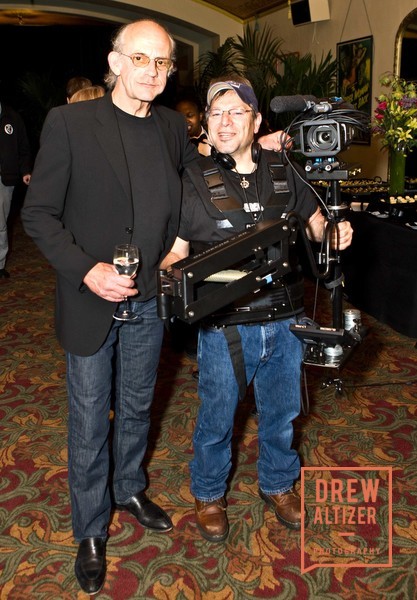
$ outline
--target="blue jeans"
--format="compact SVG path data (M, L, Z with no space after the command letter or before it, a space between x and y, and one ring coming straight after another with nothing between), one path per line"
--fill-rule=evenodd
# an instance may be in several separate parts
M241 336L247 382L253 381L256 404L258 412L258 440L259 448L258 469L259 487L265 494L278 494L291 488L300 471L300 462L296 450L292 448L293 436L293 420L298 416L300 409L300 367L302 359L302 344L288 329L292 319L256 325L239 325L238 329ZM198 391L201 403L193 438L194 457L190 464L191 476L191 493L199 500L208 501L217 499L224 495L231 466L231 443L234 419L238 401L238 388L225 335L221 328L201 328L198 347L199 381Z
M142 463L146 451L151 409L163 335L163 322L157 317L156 300L141 303L132 302L132 307L141 315L141 320L125 323L114 320L106 341L94 355L85 357L67 353L67 379L69 403L68 464L74 538L78 542L87 537L106 537L111 508L109 481L110 462L108 437L110 428L109 415L112 395L114 398L114 430L113 447L114 469L113 485L115 502L123 504L132 496L145 488L146 481Z
M7 220L9 215L11 204L14 188L13 186L4 186L0 178L0 270L5 267L7 252L8 254L8 241Z

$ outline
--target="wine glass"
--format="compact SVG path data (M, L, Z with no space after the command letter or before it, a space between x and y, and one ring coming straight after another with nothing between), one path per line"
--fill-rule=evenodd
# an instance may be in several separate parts
M132 244L123 244L115 246L113 258L113 262L119 274L131 278L135 275L139 266L139 250L137 246ZM116 320L125 321L130 321L138 319L138 315L132 310L129 305L130 303L128 297L125 296L123 301L116 310L113 316Z

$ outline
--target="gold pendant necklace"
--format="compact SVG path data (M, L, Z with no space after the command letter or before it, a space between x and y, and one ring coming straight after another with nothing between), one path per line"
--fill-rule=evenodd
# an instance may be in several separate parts
M247 180L245 175L240 174L237 170L236 167L234 170L237 174L239 178L240 182L240 185L243 190L245 190L250 187L250 181ZM253 168L250 174L251 175L254 173L257 168L257 164L254 164Z

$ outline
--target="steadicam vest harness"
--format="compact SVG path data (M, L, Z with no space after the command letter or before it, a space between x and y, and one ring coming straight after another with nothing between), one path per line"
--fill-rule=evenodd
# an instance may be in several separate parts
M253 225L252 215L243 209L241 202L227 194L226 188L219 167L213 163L211 159L207 157L200 160L199 163L203 173L204 180L210 193L211 199L211 203L216 207L233 226L239 232ZM275 162L268 162L268 168L273 190L269 199L263 206L263 214L262 219L267 220L280 218L284 213L290 197L290 193L287 182L285 166L281 163Z
M282 281L276 281L269 285L268 294L262 301L251 300L239 306L227 307L226 311L220 311L205 320L205 325L221 326L227 341L236 378L239 385L239 396L242 400L245 394L247 385L242 347L237 324L256 324L288 317L302 309L303 301L303 287L302 282L293 282L291 286L291 298L289 298L287 287ZM228 195L226 189L220 169L208 156L199 160L199 165L202 172L206 188L204 194L201 185L201 175L196 174L195 178L190 174L202 198L206 199L208 189L211 207L207 206L208 211L213 217L222 216L222 220L231 224L236 231L243 231L254 224L252 215L245 210L237 199ZM286 168L282 163L274 157L266 161L266 165L272 186L271 194L266 203L262 203L262 218L266 220L282 218L285 213L292 194L288 188Z

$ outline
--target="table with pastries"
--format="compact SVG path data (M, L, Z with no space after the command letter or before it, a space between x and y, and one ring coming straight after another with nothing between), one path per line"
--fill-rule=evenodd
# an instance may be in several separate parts
M342 267L345 278L345 293L352 304L400 333L410 337L417 337L417 192L409 188L402 197L390 198L387 193L372 192L367 194L360 192L350 196L342 195L356 210L349 211L348 216L355 231L351 247L342 252Z

